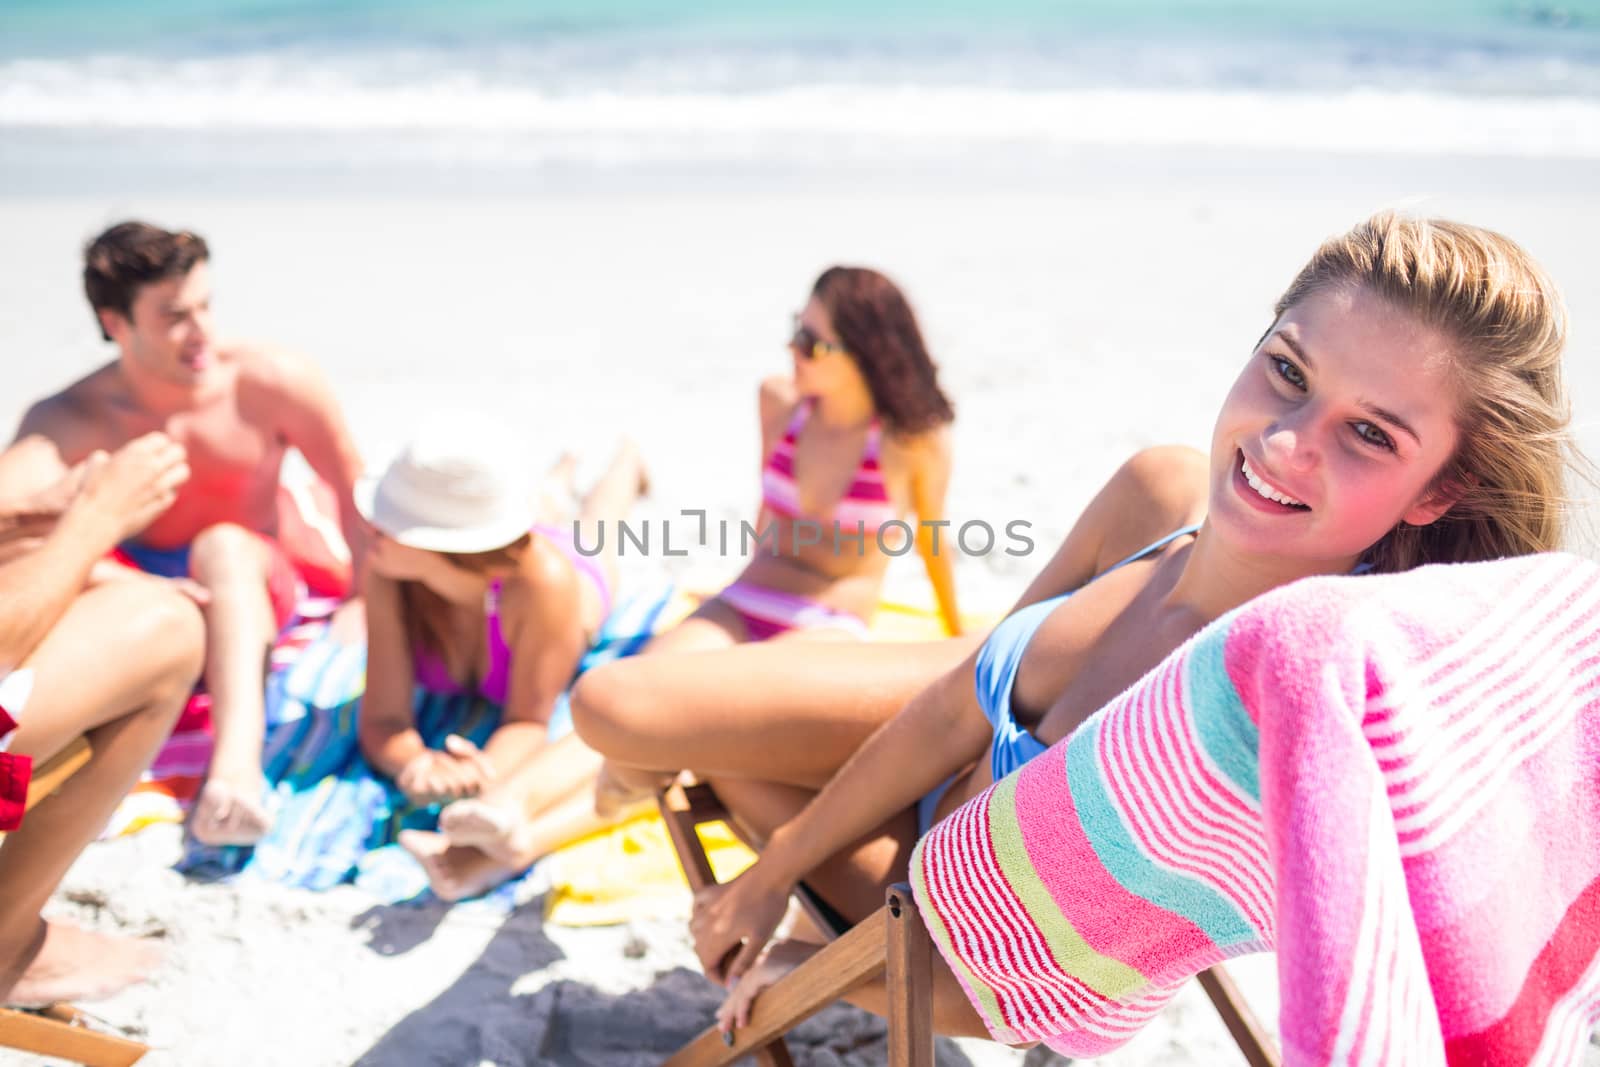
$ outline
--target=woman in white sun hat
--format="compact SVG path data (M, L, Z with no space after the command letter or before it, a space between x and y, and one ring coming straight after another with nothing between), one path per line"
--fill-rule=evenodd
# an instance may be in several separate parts
M416 804L444 804L438 833L404 830L400 842L422 862L436 896L450 900L478 894L524 868L545 853L602 825L593 813L592 785L601 760L572 733L561 697L609 611L616 577L611 559L577 553L569 524L558 526L535 505L536 485L516 436L478 414L431 419L379 476L357 485L357 505L375 532L365 588L369 635L367 688L358 717L359 745L368 762ZM449 735L442 749L428 747L416 717L419 694L476 694L501 709L499 721L481 748L459 734ZM626 515L645 482L638 450L626 443L580 506L579 524L614 523ZM552 722L559 706L565 722Z

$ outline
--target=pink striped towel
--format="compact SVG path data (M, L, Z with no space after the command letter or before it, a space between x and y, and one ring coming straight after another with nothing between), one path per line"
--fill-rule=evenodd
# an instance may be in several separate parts
M1557 1064L1577 1062L1600 1011L1600 568L1572 556L1549 555L1470 565L1429 567L1401 575L1312 579L1271 593L1213 624L1065 740L957 811L921 841L912 863L916 893L936 942L998 1041L1043 1041L1067 1055L1095 1056L1125 1041L1190 977L1222 959L1263 949L1278 951L1285 1061L1291 1064Z

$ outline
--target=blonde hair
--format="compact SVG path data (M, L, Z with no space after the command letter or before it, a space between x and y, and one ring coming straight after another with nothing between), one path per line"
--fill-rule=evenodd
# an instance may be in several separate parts
M1459 409L1456 419L1460 441L1430 488L1459 496L1444 515L1428 526L1399 525L1365 553L1362 561L1378 572L1396 572L1428 563L1477 561L1558 549L1562 541L1567 512L1566 475L1581 459L1569 430L1570 410L1560 367L1567 334L1567 314L1561 295L1551 279L1518 244L1499 234L1469 225L1384 212L1323 243L1277 303L1277 315L1314 293L1345 286L1360 286L1440 332L1452 342Z

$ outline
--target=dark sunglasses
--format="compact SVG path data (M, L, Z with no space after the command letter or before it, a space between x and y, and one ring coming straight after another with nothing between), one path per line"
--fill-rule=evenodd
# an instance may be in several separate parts
M813 330L801 323L797 314L794 321L794 331L788 345L803 358L814 359L833 353L845 354L846 350L842 345L819 338Z

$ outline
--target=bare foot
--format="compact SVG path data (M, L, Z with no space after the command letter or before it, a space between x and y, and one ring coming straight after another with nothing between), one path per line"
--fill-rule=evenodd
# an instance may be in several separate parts
M641 450L635 441L630 438L624 437L620 443L618 461L631 462L635 466L637 473L637 495L641 497L650 496L651 482L648 469L644 462Z
M519 870L501 865L481 850L452 845L443 834L417 830L402 830L398 837L399 844L414 856L423 867L432 890L441 900L452 902L481 895L517 874Z
M5 971L0 971L0 1004L36 1009L60 1002L104 999L133 984L146 980L162 960L161 950L149 941L96 933L63 923L44 923L43 936L19 975L7 991L4 984Z
M452 845L479 849L503 866L514 867L518 865L517 831L523 823L513 810L479 799L465 799L448 805L442 810L439 820L440 830Z
M258 774L255 784L241 784L212 775L203 788L190 817L190 830L197 841L210 846L253 845L260 841L272 827L271 814L260 801L262 780Z
M547 475L547 480L557 486L569 497L576 494L575 480L578 463L578 456L570 451L563 451L558 457Z
M597 776L595 788L595 813L603 817L614 818L670 786L677 776L677 772L657 772L619 766L608 760L603 762Z

